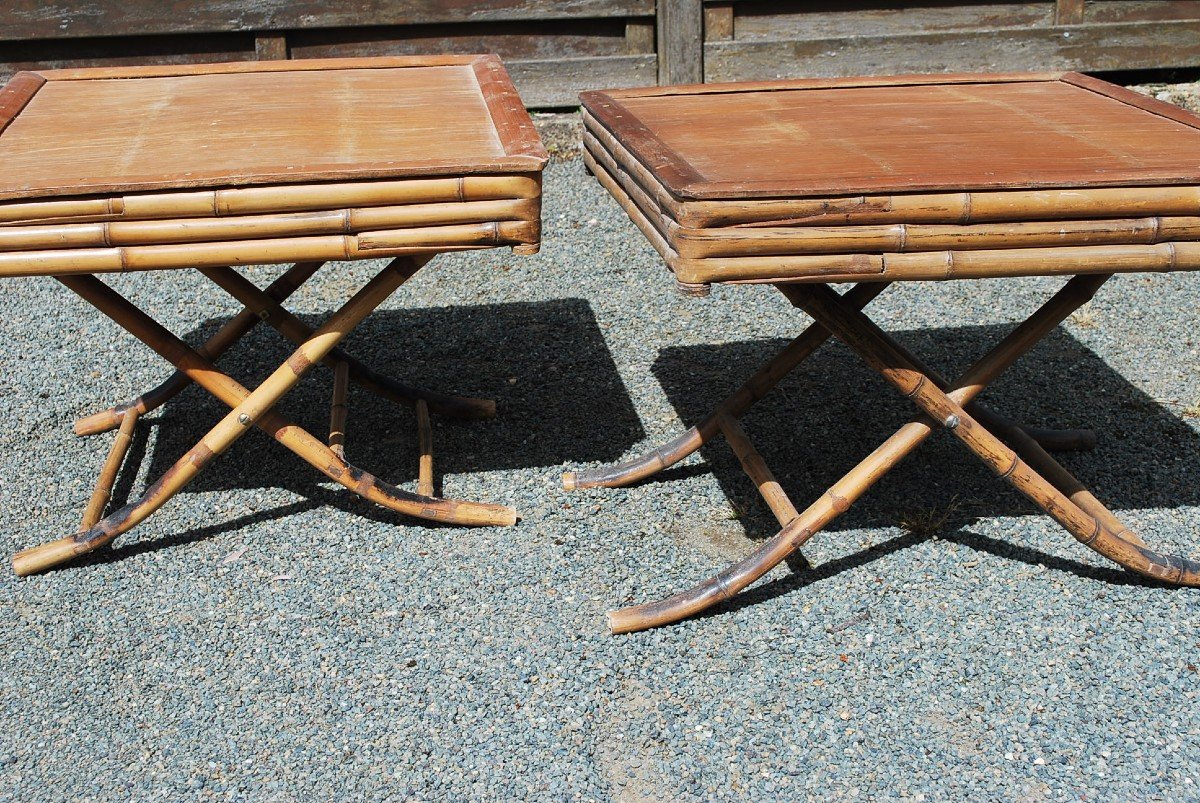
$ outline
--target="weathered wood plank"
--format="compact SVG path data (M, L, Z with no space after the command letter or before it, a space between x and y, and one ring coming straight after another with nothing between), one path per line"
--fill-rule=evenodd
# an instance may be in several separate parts
M754 1L734 3L736 38L740 41L806 39L829 39L854 36L886 36L951 30L1049 26L1054 23L1055 3L1050 0L1039 2L995 3L946 3L915 5L854 2L801 5ZM1123 1L1106 5L1126 5Z
M255 37L255 51L257 60L282 60L288 58L288 51L286 37L282 35L272 35L268 34Z
M626 20L625 27L626 52L630 54L653 53L655 42L655 26L653 20L647 19L639 19L635 20Z
M727 1L719 3L706 3L704 7L704 41L722 41L734 39L734 12L733 5Z
M1157 0L1145 1L1123 0L1119 2L1088 2L1084 4L1084 22L1114 22L1159 21L1187 19L1200 19L1200 0Z
M369 25L400 25L463 22L488 22L522 20L653 16L655 0L489 0L480 3L467 0L358 0L342 3L328 3L321 0L65 0L52 4L39 0L5 0L0 28L0 40L14 40L195 32L270 31Z
M136 65L143 64L190 64L252 60L256 59L255 37L249 34L220 34L197 36L112 37L100 39L52 40L21 42L0 42L0 81L21 70L29 70Z
M703 13L701 0L657 0L658 80L660 84L677 84L698 83L704 81L703 64Z
M1083 23L1084 18L1084 12L1085 4L1084 0L1057 0L1055 12L1055 23L1058 25L1071 25Z
M1188 21L995 30L987 30L797 41L715 42L705 44L705 73L708 81L734 81L806 76L820 77L968 71L1074 70L1097 71L1189 66L1200 63L1200 21Z
M653 54L539 61L507 61L505 65L527 108L566 108L579 106L578 95L582 91L617 86L651 86L655 83L657 63Z
M628 42L624 23L619 20L591 20L584 26L572 21L418 26L396 26L298 31L288 35L291 58L355 57L436 53L495 53L506 61L520 59L552 59L628 55ZM652 47L642 52L653 53Z

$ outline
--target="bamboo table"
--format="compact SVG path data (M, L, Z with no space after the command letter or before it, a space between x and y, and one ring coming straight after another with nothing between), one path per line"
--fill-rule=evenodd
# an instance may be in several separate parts
M175 366L177 372L152 391L75 422L80 436L120 428L77 534L17 553L12 564L19 575L38 572L104 546L151 515L238 438L258 426L327 477L366 499L410 516L467 525L512 525L517 513L507 506L434 497L429 414L481 419L494 415L494 402L417 389L374 372L337 346L346 335L438 252L506 246L521 254L536 253L540 240L541 173L547 156L503 67L495 56L440 56L25 72L14 76L0 95L0 277L54 276ZM105 515L110 492L139 418L158 407L193 381L232 409L138 499ZM194 267L245 307L200 348L190 347L93 274ZM378 395L415 408L420 455L416 493L405 491L345 461L346 388L351 381ZM392 260L315 331L281 306L325 261L384 258ZM213 362L262 320L298 346L291 356L253 391L217 369ZM277 403L318 362L335 369L328 444L273 411ZM264 263L296 263L264 290L252 284L231 266Z
M627 485L652 476L722 434L783 528L745 558L691 589L667 599L614 611L608 621L615 633L672 623L728 599L758 579L828 524L940 426L1062 525L1080 542L1134 572L1171 584L1200 586L1200 562L1153 551L1050 456L1049 451L1091 448L1095 438L1089 431L1048 431L1018 425L975 400L985 388L1117 272L1200 269L1200 117L1082 74L894 77L653 88L583 93L586 165L658 250L685 294L704 295L715 282L772 284L815 322L705 418L670 442L626 463L564 474L565 488ZM741 416L832 335L843 341L917 407L919 414L802 512L792 504L738 423ZM1066 285L956 381L940 376L871 321L861 310L892 281L1001 278L1034 275L1072 275ZM856 283L840 295L829 283Z

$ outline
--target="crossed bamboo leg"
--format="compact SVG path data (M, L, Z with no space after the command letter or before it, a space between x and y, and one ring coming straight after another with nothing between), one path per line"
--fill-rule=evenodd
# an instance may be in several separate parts
M610 612L609 623L613 633L629 632L677 621L729 598L756 581L844 511L886 473L924 441L939 423L953 432L968 448L1067 528L1081 542L1127 568L1153 578L1175 584L1200 585L1200 564L1180 557L1160 555L1150 550L1047 453L1035 434L971 402L981 391L1094 293L1108 276L1087 276L1074 279L952 385L927 370L859 311L874 294L857 288L840 297L826 286L780 285L780 289L817 322L714 413L716 431L723 431L752 478L757 473L742 453L749 446L739 428L729 429L723 418L749 407L775 366L793 368L831 333L844 340L924 412L897 432L804 511L792 516L781 531L740 561L692 589L661 601ZM646 476L691 452L678 453L704 435L703 423L676 441L674 451L663 450L620 468ZM625 484L634 480L610 469L578 476L589 484ZM1079 432L1071 437L1045 438L1055 446L1088 446L1090 438ZM984 418L1014 444L1015 452L980 423ZM782 508L772 503L760 480L760 488L778 517Z
M247 306L223 326L197 351L214 362L262 321L278 330L294 343L299 344L312 333L312 329L287 312L281 305L326 263L320 262L297 263L263 290L243 280L259 296L253 307ZM423 400L433 413L466 419L482 419L494 417L496 404L491 400L452 396L411 387L371 370L339 347L334 349L323 361L327 365L345 364L353 380L365 389L380 397L411 406ZM142 416L166 403L192 382L185 373L177 371L158 386L132 400L81 418L75 422L75 433L82 436L101 433L119 427L127 411ZM231 273L227 270L210 268L202 271L208 276ZM289 318L287 325L280 320L285 316Z
M84 274L58 279L117 322L177 367L180 373L203 387L233 409L138 499L100 520L89 523L77 534L18 553L12 561L18 575L35 573L101 547L154 513L253 425L257 425L322 473L369 500L389 508L416 517L469 525L515 524L516 512L505 506L440 499L401 490L345 462L338 453L271 409L315 364L329 355L343 338L424 264L428 258L400 258L391 262L321 326L302 341L298 349L253 392L218 370L204 353L194 350L98 279Z

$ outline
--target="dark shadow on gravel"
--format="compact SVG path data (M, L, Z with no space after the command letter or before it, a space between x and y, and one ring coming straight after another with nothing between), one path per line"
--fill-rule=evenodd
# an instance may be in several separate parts
M869 565L888 556L930 540L933 536L907 533L812 567L794 568L788 575L750 587L725 603L702 612L697 618L718 616L794 592L847 571ZM1036 549L982 535L965 528L939 532L938 538L964 545L980 551L1048 570L1069 573L1082 577L1097 580L1109 585L1152 587L1165 590L1182 590L1182 587L1166 585L1115 567L1099 566L1053 556Z
M257 511L213 524L145 541L130 541L128 536L120 538L112 545L82 556L78 560L55 567L49 571L66 571L83 566L119 561L141 554L203 541L261 523L278 520L319 508L331 508L348 511L375 521L393 521L401 515L364 501L340 489L328 490L317 486L306 490L304 498L288 504ZM435 522L428 522L429 527L446 526Z
M1060 453L1057 458L1111 508L1166 508L1200 503L1200 436L1173 411L1154 402L1061 328L1056 330L982 395L981 400L1013 419L1036 426L1093 428L1100 438L1094 452ZM915 409L842 344L831 341L748 413L742 421L751 439L799 509L803 508L913 416ZM943 532L965 531L980 516L1044 515L945 433L937 432L830 527L834 530L893 527L919 530L933 523ZM684 423L693 424L787 343L773 339L663 349L652 369ZM896 332L895 337L947 375L956 376L1011 329L1002 325ZM773 535L779 527L725 443L719 439L703 448L704 467L719 480L749 537L759 540ZM664 472L657 481L675 480L700 469L691 467ZM1148 535L1152 548L1159 545L1154 533Z
M344 344L346 350L377 370L407 383L447 392L496 399L498 417L484 421L458 421L434 416L434 464L437 477L477 472L553 466L597 460L615 460L645 435L589 304L581 299L379 311L354 331ZM352 386L348 405L347 456L352 463L402 487L414 488L418 461L414 411ZM187 487L196 490L280 487L308 496L327 479L261 432L249 433ZM228 410L200 388L191 387L157 413L158 438L149 455L151 480L160 475ZM252 388L292 352L290 345L266 326L260 326L218 362L220 368ZM319 365L280 403L278 410L322 440L327 436L332 372ZM204 342L226 319L214 319L184 337L192 345ZM502 488L492 498L483 501L505 502ZM321 322L316 316L302 316L312 326Z

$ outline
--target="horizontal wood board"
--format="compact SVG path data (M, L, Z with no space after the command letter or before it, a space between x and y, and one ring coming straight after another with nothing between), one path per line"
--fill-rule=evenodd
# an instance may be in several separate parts
M0 109L16 111L0 133L0 200L208 186L287 184L313 181L540 171L547 156L501 64L493 57L424 57L113 69L52 71L41 75L48 80L29 96L0 99ZM21 91L32 80L24 74L13 79Z
M87 0L62 0L53 4L39 0L6 0L0 38L10 40L145 34L314 29L361 25L404 25L461 22L495 22L531 19L563 19L649 16L654 14L654 0L488 0L482 3L465 0L354 0L350 2L332 3L309 0Z
M584 108L650 171L678 199L734 199L926 191L956 191L1048 187L1111 187L1200 183L1200 117L1085 76L1067 74L990 81L982 75L946 81L935 77L880 78L855 86L848 80L688 87L584 93Z

